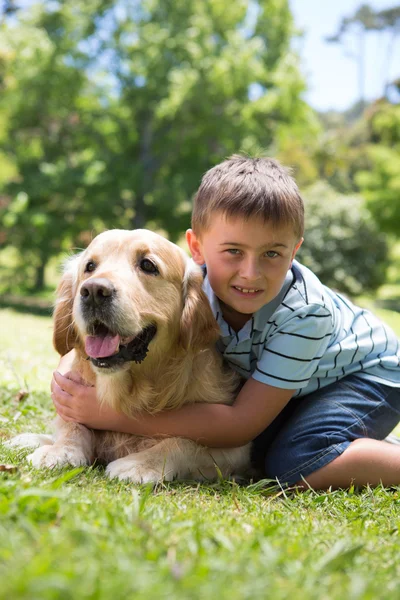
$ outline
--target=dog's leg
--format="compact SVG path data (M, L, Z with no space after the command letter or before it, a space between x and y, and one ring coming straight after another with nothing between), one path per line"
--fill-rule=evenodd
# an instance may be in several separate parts
M208 479L216 479L219 471L224 478L233 473L238 474L245 474L248 470L250 462L250 445L231 449L210 449L202 447L190 440L179 438L167 438L148 449L125 457L112 462L108 465L106 472L109 477L132 481L136 483L158 482L162 480L169 481L176 479L192 478L201 480Z
M24 433L16 436L5 442L4 441L4 446L8 448L17 449L33 449L41 446L53 444L53 438L51 435L28 433Z
M247 445L235 448L208 448L200 447L200 451L195 455L193 463L189 465L186 462L186 468L190 468L186 477L192 478L198 480L215 480L221 475L224 479L232 475L236 475L245 478L249 476L251 471L251 464L250 457L251 443Z
M63 421L59 416L56 420L56 429L55 440L53 444L40 447L26 458L35 468L46 468L61 467L67 465L75 466L88 465L93 461L94 437L92 432L82 425L75 423Z

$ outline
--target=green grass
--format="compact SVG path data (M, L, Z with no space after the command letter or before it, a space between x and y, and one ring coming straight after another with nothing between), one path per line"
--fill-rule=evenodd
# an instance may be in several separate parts
M400 488L338 491L329 493L283 491L262 483L244 487L228 481L200 486L191 482L161 485L153 489L108 480L100 467L39 472L31 469L24 459L26 451L10 451L0 444L0 464L13 464L17 469L12 472L0 472L0 599L64 599L118 600L123 598L152 599L297 599L355 599L398 598L400 585L399 531L400 527ZM0 352L0 438L5 439L20 431L47 431L53 414L48 391L49 383L57 358L51 347L51 322L49 318L6 309L0 312L1 347ZM386 310L380 313L400 333L400 315ZM28 390L28 396L20 402L16 397L21 389Z

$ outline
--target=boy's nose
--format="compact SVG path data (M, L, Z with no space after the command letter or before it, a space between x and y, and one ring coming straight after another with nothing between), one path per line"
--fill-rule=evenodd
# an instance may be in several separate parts
M253 259L249 259L241 264L240 276L249 281L255 281L259 279L260 274L260 270L258 260Z

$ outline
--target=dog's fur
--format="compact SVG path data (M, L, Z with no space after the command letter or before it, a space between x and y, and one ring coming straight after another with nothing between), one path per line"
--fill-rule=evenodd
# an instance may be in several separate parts
M237 377L224 367L215 346L219 330L202 287L202 272L180 248L159 235L146 230L112 230L98 235L84 252L70 260L58 288L54 320L54 346L61 356L75 348L76 357L73 367L88 384L95 384L99 400L130 416L140 415L142 411L153 413L173 409L197 402L218 403L231 403L238 383ZM185 438L167 438L151 439L126 434L90 430L81 425L63 421L59 416L56 421L56 433L53 439L43 436L18 436L13 445L41 445L28 458L35 467L51 467L69 464L74 466L91 464L95 458L107 462L107 475L137 482L152 482L177 478L215 478L219 470L223 477L246 472L249 465L249 446L229 449L207 449ZM149 343L147 356L138 364L131 360L104 368L88 358L85 349L85 340L93 331L93 320L100 321L114 334L119 334L123 340L131 339L151 324L157 327L156 335ZM84 305L87 284L99 282L112 291L101 306Z

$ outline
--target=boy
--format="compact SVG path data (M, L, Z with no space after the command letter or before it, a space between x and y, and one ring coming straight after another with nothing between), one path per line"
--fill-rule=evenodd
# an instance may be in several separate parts
M398 341L394 333L368 312L354 306L346 299L323 286L313 274L294 260L303 240L303 204L297 186L286 170L272 159L234 156L206 172L195 198L191 229L187 233L187 241L195 262L206 267L204 287L221 330L218 347L231 366L247 379L233 405L195 405L134 420L97 405L95 388L87 388L56 372L52 383L53 401L58 412L65 420L74 420L96 429L109 429L150 436L161 434L189 437L211 447L240 446L254 439L254 457L267 477L277 477L281 483L318 488L347 487L353 482L359 485L400 484L400 447L382 441L400 420L400 353ZM64 371L69 365L65 357L60 363Z

